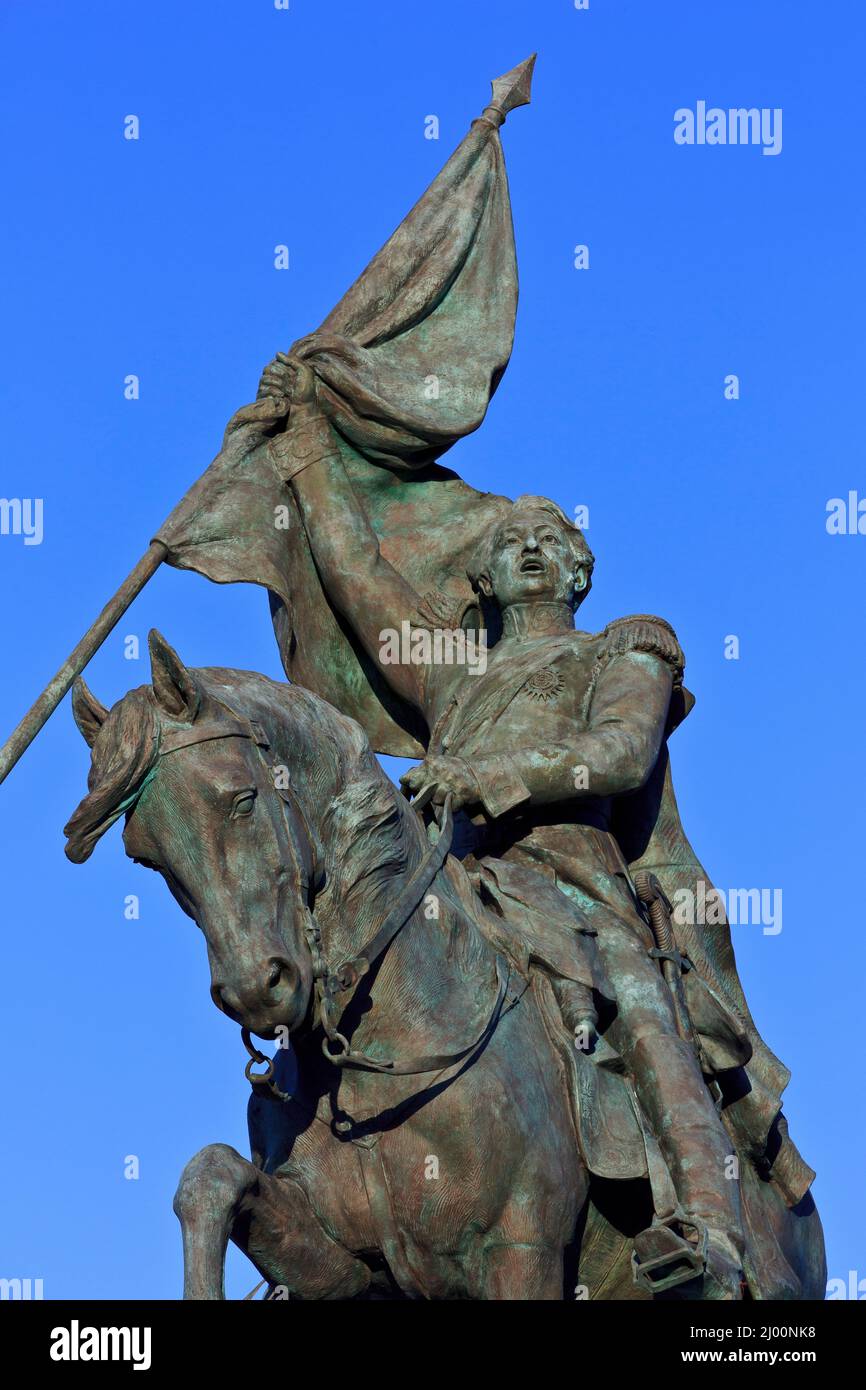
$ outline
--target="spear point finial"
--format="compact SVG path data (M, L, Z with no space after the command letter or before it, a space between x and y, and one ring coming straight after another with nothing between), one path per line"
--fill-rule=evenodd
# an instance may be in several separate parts
M485 112L485 117L495 112L499 117L498 125L502 123L510 111L530 102L532 76L537 54L532 55L505 74L492 81L492 102Z

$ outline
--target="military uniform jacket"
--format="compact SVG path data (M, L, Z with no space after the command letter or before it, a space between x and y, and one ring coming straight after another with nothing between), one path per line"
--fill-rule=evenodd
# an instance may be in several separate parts
M481 787L481 807L469 808L475 832L467 867L482 867L529 907L526 870L538 871L566 894L592 932L614 925L645 933L630 876L643 867L654 872L671 900L680 889L715 891L683 831L673 787L666 739L695 703L683 685L684 657L673 629L663 619L643 615L617 620L597 634L578 632L503 640L491 649L484 674L433 667L426 682L427 717L431 727L429 751L465 759ZM674 920L678 948L742 1021L752 1046L747 1087L726 1113L729 1126L758 1161L767 1156L789 1203L799 1202L815 1176L789 1139L781 1114L781 1095L791 1074L761 1039L741 989L728 923L705 925Z

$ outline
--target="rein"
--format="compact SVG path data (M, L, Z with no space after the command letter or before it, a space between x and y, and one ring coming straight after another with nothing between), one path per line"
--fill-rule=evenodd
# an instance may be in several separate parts
M508 971L500 957L496 960L498 992L491 1014L480 1034L462 1049L448 1053L415 1056L399 1065L395 1062L379 1063L365 1054L352 1049L346 1037L338 1031L338 1025L353 997L362 978L383 958L391 944L421 903L446 860L453 840L453 819L450 793L445 802L439 836L410 880L402 889L396 901L361 955L345 961L334 971L324 971L320 981L320 1013L325 1036L321 1047L325 1057L336 1066L349 1066L371 1071L396 1075L415 1075L437 1071L462 1060L481 1047L494 1030L501 1015L508 987Z
M509 968L501 956L496 955L497 995L491 1012L480 1034L464 1047L454 1052L415 1056L400 1064L393 1061L381 1063L354 1048L338 1027L364 976L383 959L387 951L421 903L446 860L453 841L453 818L450 793L445 800L439 835L360 954L345 960L333 971L325 963L320 929L312 914L304 928L313 960L317 1010L325 1036L322 1041L323 1056L336 1067L349 1067L393 1075L416 1075L444 1070L478 1051L494 1033L502 1013L508 990ZM260 723L240 718L232 709L211 697L228 718L217 722L204 720L201 727L173 730L160 740L159 757L199 743L229 737L249 738L267 768L263 750L271 745ZM291 1099L275 1085L273 1061L253 1045L248 1028L240 1029L249 1057L244 1074L253 1086L266 1086L277 1099ZM316 842L295 792L272 782L283 803L283 814L288 838L297 851L297 843L286 808L292 807L306 830L311 852L315 855ZM427 800L422 793L415 805L419 812ZM265 1072L253 1073L253 1065L265 1065Z

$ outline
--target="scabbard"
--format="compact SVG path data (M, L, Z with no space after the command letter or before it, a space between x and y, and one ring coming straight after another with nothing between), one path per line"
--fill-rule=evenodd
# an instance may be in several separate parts
M672 998L678 1034L685 1041L691 1044L699 1057L699 1051L686 1002L682 977L684 969L691 969L691 963L677 950L671 917L673 909L654 874L643 871L635 876L635 886L639 900L646 908L656 947L650 952L658 961Z

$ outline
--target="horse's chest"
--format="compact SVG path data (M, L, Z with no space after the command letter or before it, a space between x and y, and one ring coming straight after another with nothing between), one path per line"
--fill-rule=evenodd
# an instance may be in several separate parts
M490 1186L484 1179L485 1163L476 1163L466 1149L467 1116L457 1125L449 1107L433 1103L424 1123L403 1124L381 1130L367 1123L387 1112L388 1105L370 1105L369 1077L345 1072L339 1085L339 1114L351 1114L355 1125L354 1135L338 1136L331 1127L333 1116L329 1097L321 1097L316 1118L297 1137L279 1172L302 1187L319 1222L331 1237L350 1250L381 1249L398 1282L405 1287L448 1290L461 1283L454 1259L468 1222L475 1217L487 1225L494 1217L495 1200L487 1211Z

